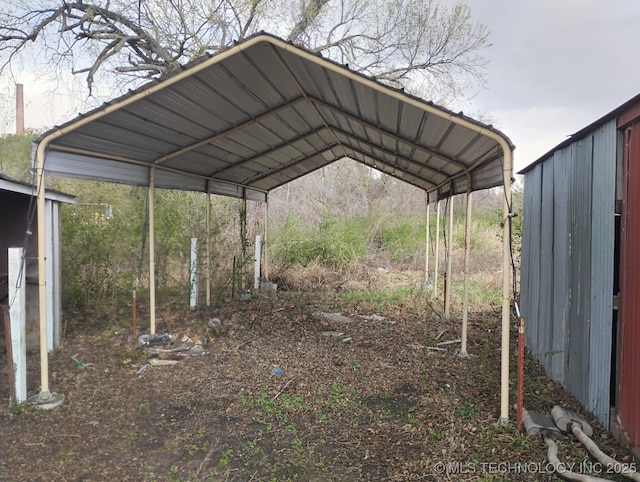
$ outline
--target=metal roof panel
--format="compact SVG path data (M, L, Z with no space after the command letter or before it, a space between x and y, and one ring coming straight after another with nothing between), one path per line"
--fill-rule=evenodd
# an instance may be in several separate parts
M38 140L47 146L46 157L60 150L56 162L46 163L47 168L68 175L85 176L97 173L101 179L140 184L151 166L165 173L155 178L157 188L183 185L192 190L221 185L219 194L242 196L242 189L227 188L229 182L267 191L348 155L382 171L428 190L435 190L452 180L453 194L467 191L467 171L476 190L501 185L503 150L513 148L507 137L495 129L384 85L272 36L262 34L246 40L214 56L198 59L178 72L146 85L42 135ZM82 163L101 164L96 170ZM184 180L190 176L196 180L192 183Z

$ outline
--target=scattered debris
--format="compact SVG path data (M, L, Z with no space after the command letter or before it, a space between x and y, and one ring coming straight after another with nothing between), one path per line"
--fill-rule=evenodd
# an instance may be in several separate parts
M260 286L262 291L267 292L276 292L278 287L277 283L270 282L266 281L263 281Z
M81 369L87 368L95 366L95 364L93 363L85 363L78 359L78 353L75 354L71 356L71 358L76 364L76 368Z
M269 372L271 376L277 375L282 373L282 369L280 368L275 368Z
M148 354L170 353L174 353L186 351L190 350L194 346L193 342L191 347L187 344L183 344L177 347L169 349L153 348L146 349Z
M461 343L461 339L455 339L457 340L452 340L441 342L440 342L436 345L440 346L444 346L448 345Z
M181 362L178 360L165 360L157 358L153 358L148 360L148 364L154 366L164 366L175 365Z
M171 336L168 334L143 334L138 337L138 341L140 345L144 346L148 345L152 345L168 343L171 341Z
M344 332L336 331L325 331L321 333L323 334L321 335L328 337L341 337L345 335L345 333Z
M386 321L386 318L382 316L375 314L374 314L366 316L367 315L359 315L359 317L367 321ZM394 323L396 322L391 322Z
M447 351L446 348L439 347L435 346L426 346L419 344L411 343L413 344L407 344L408 347L418 349L425 349L433 351Z
M344 342L348 342L352 341L352 337L347 335L343 332L337 331L325 331L321 333L324 336L336 339L338 341Z
M184 359L185 357L184 355L175 353L168 352L157 353L157 358L161 360L174 360L179 361Z
M242 301L250 301L252 296L250 291L248 290L244 292L238 294L238 299Z
M359 315L360 318L366 321L383 321L390 324L395 324L396 322L392 320L389 320L382 316L375 314L371 315L367 315L369 316L363 315Z
M316 318L320 318L330 322L339 323L351 323L353 320L350 318L344 316L340 313L334 313L316 312L312 315Z

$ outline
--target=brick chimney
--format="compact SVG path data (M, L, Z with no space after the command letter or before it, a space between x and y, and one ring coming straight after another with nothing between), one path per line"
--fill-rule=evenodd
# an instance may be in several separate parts
M16 84L16 134L24 134L24 109L23 88L23 84Z

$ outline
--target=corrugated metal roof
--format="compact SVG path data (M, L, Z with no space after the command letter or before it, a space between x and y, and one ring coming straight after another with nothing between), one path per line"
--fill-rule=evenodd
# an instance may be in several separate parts
M6 191L35 197L37 189L34 185L24 182L16 180L0 172L0 191ZM75 204L76 196L71 195L52 189L45 189L45 198L50 200L72 204Z
M473 191L503 184L503 149L514 149L507 137L496 129L394 89L270 35L260 34L213 56L202 58L169 77L148 84L40 136L36 142L46 144L45 172L138 185L148 185L150 168L155 168L155 187L202 191L263 201L268 191L345 157L350 157L413 185L442 196L466 192L469 174Z

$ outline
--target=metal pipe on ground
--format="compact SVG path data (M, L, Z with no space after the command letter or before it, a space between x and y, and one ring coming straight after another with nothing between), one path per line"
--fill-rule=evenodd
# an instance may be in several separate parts
M585 419L578 414L570 411L556 405L551 412L552 418L561 431L565 433L572 433L584 446L591 455L610 470L636 481L640 481L640 475L633 467L628 464L621 463L603 453L600 449L590 437L594 434L592 428Z
M580 482L606 481L609 479L605 479L577 473L571 471L566 468L566 465L561 463L557 455L557 446L553 440L549 437L545 437L544 441L547 448L547 458L554 468L554 473L566 480Z
M553 465L555 474L565 480L581 482L590 482L607 480L573 472L567 469L567 465L559 461L557 454L557 446L552 437L562 435L561 431L550 416L546 414L533 412L529 412L522 407L523 417L523 424L525 433L529 435L541 435L544 439L545 444L547 447L547 460Z

